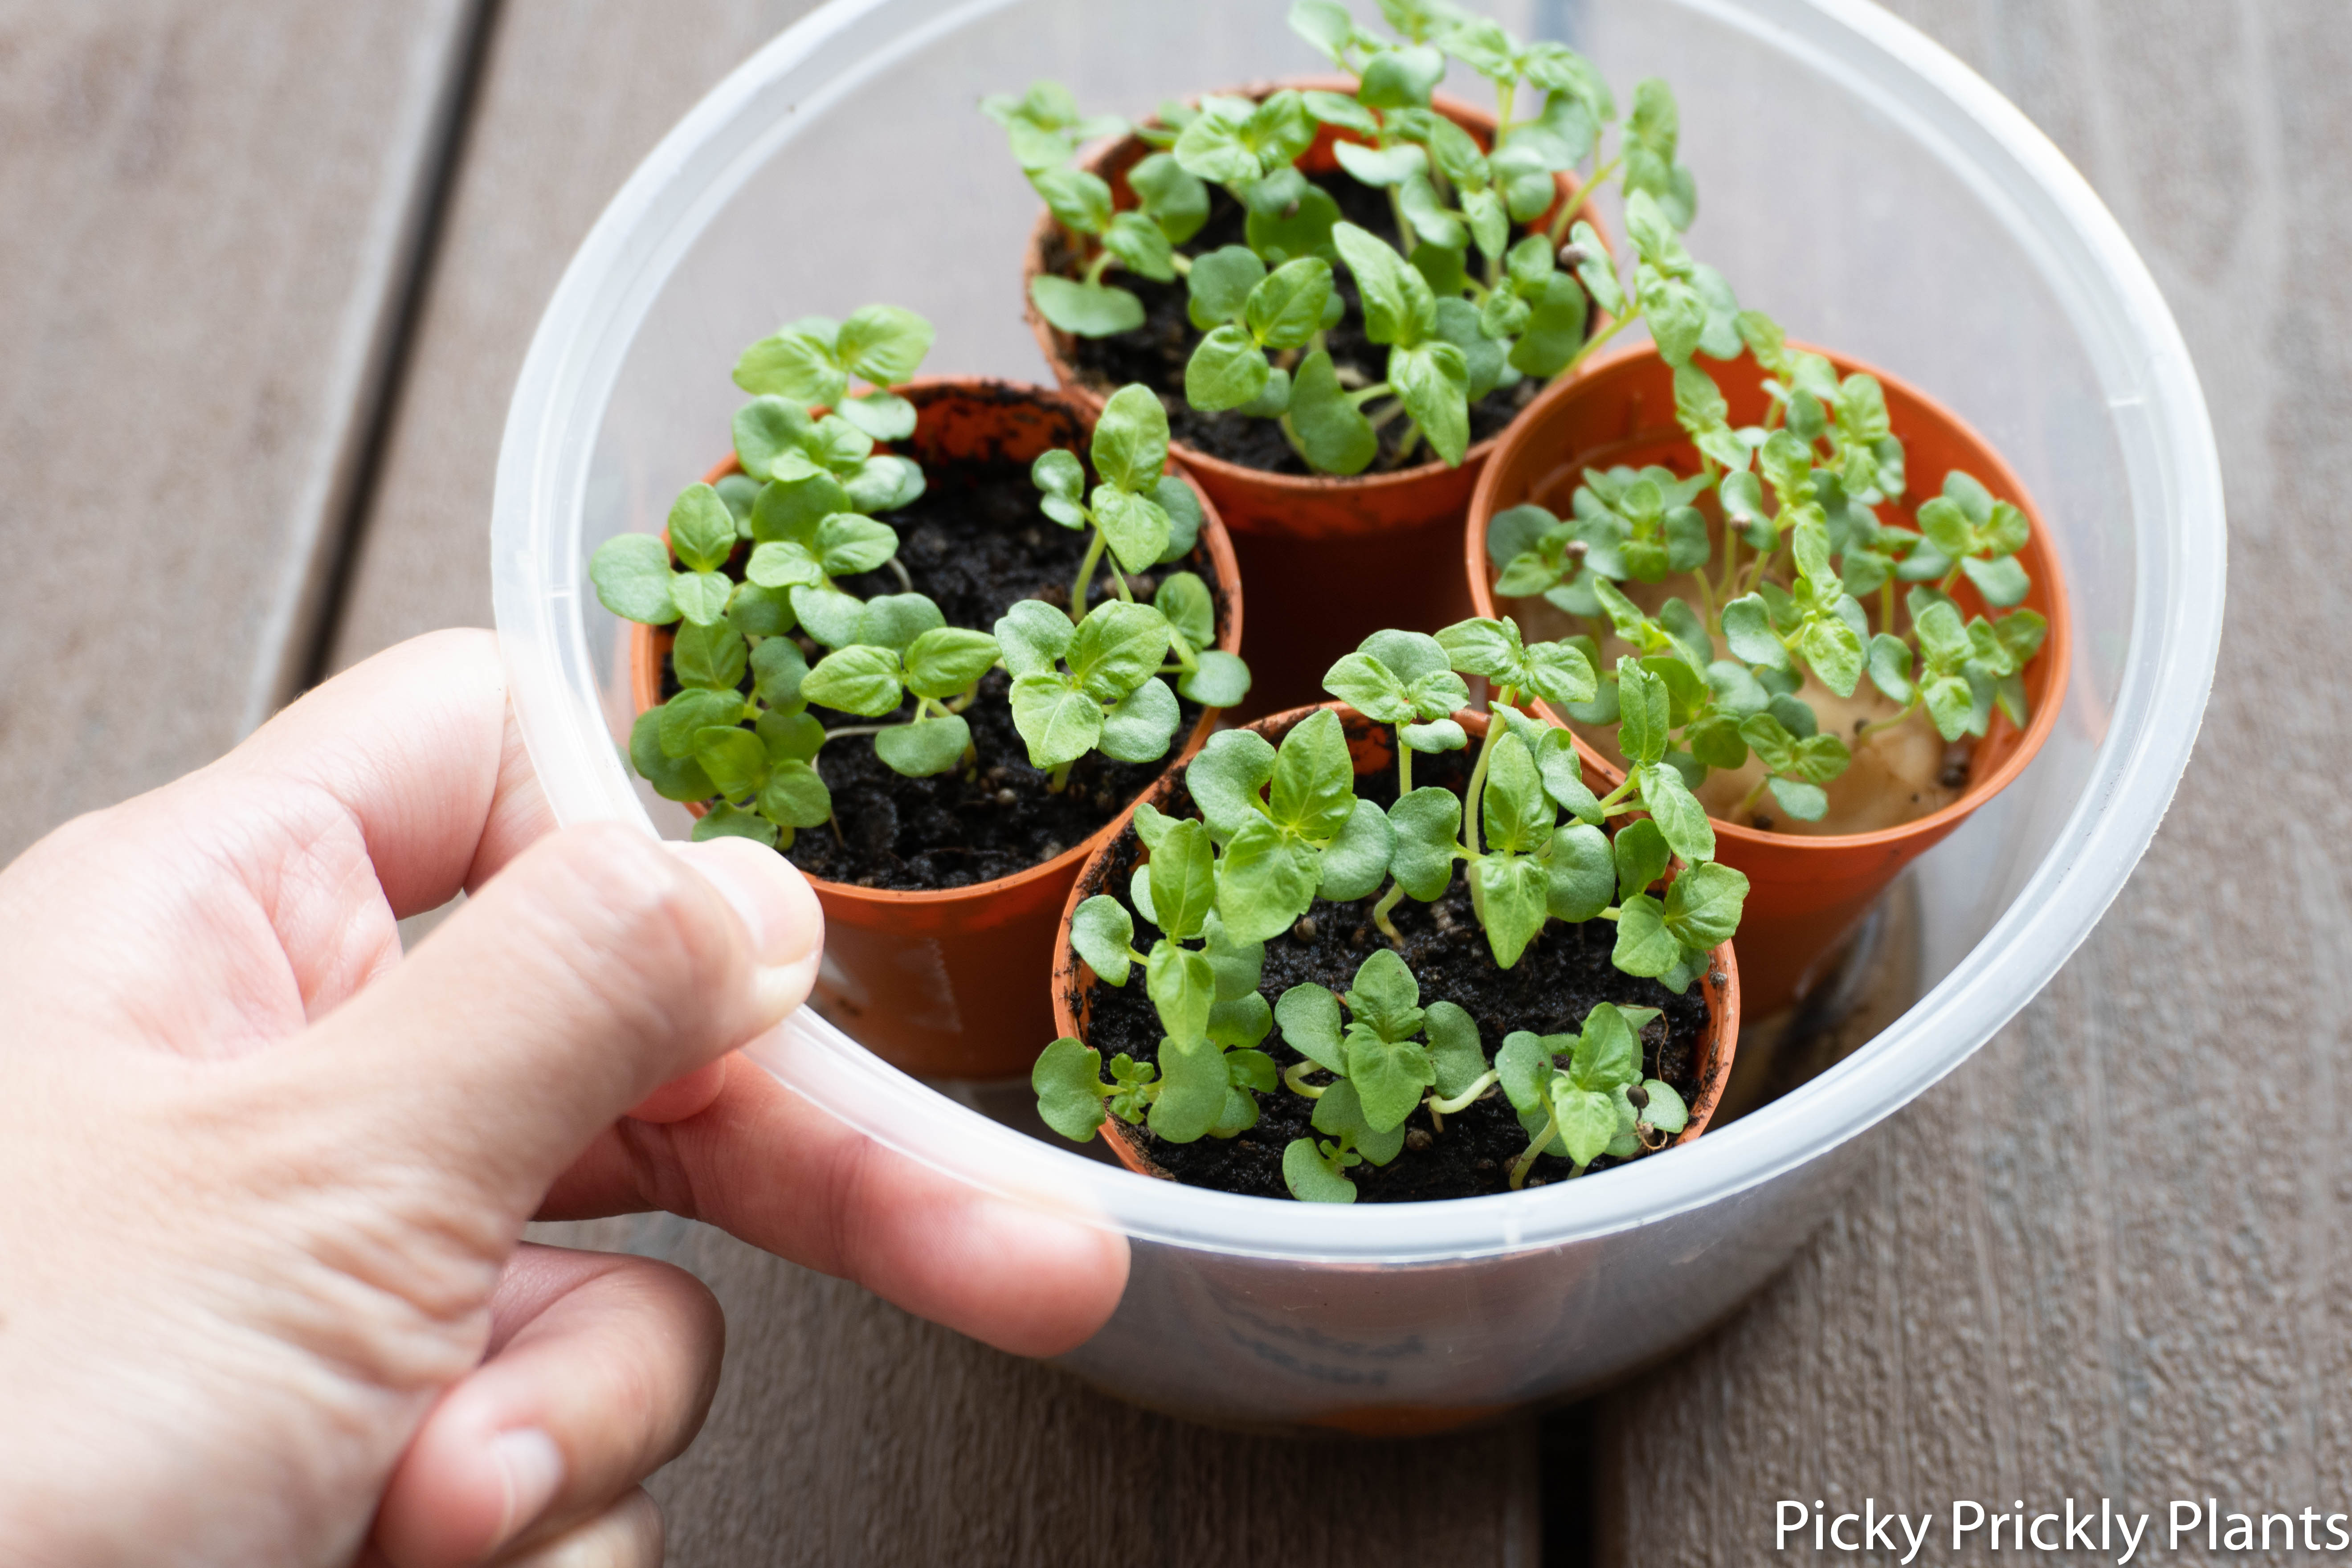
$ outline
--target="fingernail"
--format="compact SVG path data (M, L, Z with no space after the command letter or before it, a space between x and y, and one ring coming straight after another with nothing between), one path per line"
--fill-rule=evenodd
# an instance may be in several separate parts
M504 1502L500 1525L492 1550L505 1546L544 1514L562 1484L566 1465L560 1448L547 1433L534 1427L500 1432L490 1441L490 1453L503 1484Z
M761 1008L772 1017L780 1018L804 1002L814 984L822 954L823 914L814 894L797 867L772 849L743 838L719 838L675 846L676 851L720 891L744 921L761 965L755 981Z

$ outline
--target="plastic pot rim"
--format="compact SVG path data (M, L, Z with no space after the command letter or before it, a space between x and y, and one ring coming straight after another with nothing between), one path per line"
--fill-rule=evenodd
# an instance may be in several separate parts
M752 1046L752 1056L847 1125L964 1184L1174 1247L1332 1263L1423 1262L1553 1247L1625 1231L1749 1192L1830 1152L1889 1116L1962 1062L2053 975L2118 893L2162 818L2192 748L2219 654L2227 542L2219 460L2205 402L2180 332L2144 263L2083 178L2023 114L1943 48L1865 0L1676 0L1683 6L1793 58L1880 115L1951 172L2019 247L2078 336L2124 456L2137 530L2132 634L2101 749L2050 853L1976 947L1912 1010L1856 1055L1793 1093L1662 1160L1513 1195L1315 1212L1157 1183L1041 1143L916 1085L806 1013ZM587 636L582 525L597 435L633 341L666 281L730 196L793 134L902 60L1005 3L983 0L922 10L896 0L831 0L738 68L678 123L624 184L571 261L538 325L516 386L501 445L490 539L494 606L521 735L558 821L618 820L654 831L607 729ZM793 75L825 50L872 45L814 87Z

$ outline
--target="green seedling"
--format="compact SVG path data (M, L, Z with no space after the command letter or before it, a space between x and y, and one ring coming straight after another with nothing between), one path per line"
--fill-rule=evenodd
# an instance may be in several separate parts
M913 433L917 418L913 405L890 389L909 379L932 344L935 331L925 319L895 306L868 306L838 323L821 317L803 318L744 350L733 373L736 384L757 398L774 396L802 418L822 406L871 440L900 440ZM836 455L843 437L821 417L813 422L823 437L793 431L769 437L782 465L774 473L744 452L745 469L755 479L798 477L799 466L789 460L788 450L807 449L809 472L821 468L844 478ZM738 415L739 453L742 452L745 415ZM867 390L851 395L852 379L867 384ZM767 405L755 405L763 419L775 412Z
M1450 888L1456 861L1465 867L1475 912L1498 965L1512 967L1549 921L1612 920L1618 928L1612 960L1624 972L1658 979L1680 993L1706 966L1708 952L1735 931L1748 886L1741 874L1714 863L1715 834L1678 771L1651 760L1604 797L1587 787L1570 734L1530 719L1517 706L1533 699L1571 707L1596 696L1599 685L1585 650L1568 641L1525 645L1514 623L1475 618L1444 629L1433 638L1380 633L1326 673L1326 689L1371 717L1398 726L1401 792L1390 809L1391 883L1373 908L1373 921L1392 942L1400 939L1390 916L1404 897L1433 902ZM1459 746L1460 725L1423 722L1423 709L1451 694L1440 672L1482 677L1491 688L1490 721L1465 792L1411 784L1411 755ZM1649 890L1676 856L1686 867L1660 898ZM1647 815L1610 836L1603 825L1638 812Z
M1115 266L1156 281L1171 281L1189 262L1173 249L1198 231L1209 214L1208 190L1164 152L1149 155L1129 170L1129 184L1140 204L1139 210L1116 211L1110 185L1092 172L1067 166L1080 143L1126 132L1129 124L1118 116L1082 116L1066 87L1039 80L1019 98L995 94L982 100L982 110L1005 128L1012 151L1033 186L1071 240L1095 247L1079 279L1045 273L1032 282L1032 300L1042 315L1064 331L1097 337L1140 327L1146 318L1142 303L1132 292L1103 280Z
M1177 697L1159 676L1171 647L1171 628L1155 607L1114 599L1098 605L1075 627L1065 616L1039 600L1016 603L996 625L996 639L1013 679L1010 697L1013 718L1034 766L1052 770L1054 788L1061 788L1074 762L1094 750L1122 762L1149 762L1163 755L1181 719Z
M1578 1175L1603 1153L1621 1159L1664 1145L1688 1125L1688 1110L1677 1091L1659 1079L1643 1079L1640 1034L1657 1015L1654 1010L1602 1003L1590 1010L1580 1034L1540 1037L1521 1030L1507 1037L1496 1058L1496 1074L1531 1142L1511 1168L1509 1184L1515 1190L1523 1186L1538 1157L1547 1153L1569 1159Z
M641 625L677 626L670 658L678 693L635 720L628 747L632 765L667 799L709 804L694 837L741 836L788 849L795 833L833 819L832 797L815 764L824 744L867 736L879 759L903 776L922 777L980 765L966 713L992 669L1008 669L1012 714L1032 761L1061 790L1076 761L1092 751L1127 763L1163 757L1181 719L1167 676L1203 706L1224 706L1247 693L1247 667L1215 647L1215 599L1194 573L1165 574L1150 605L1134 603L1122 576L1118 597L1067 615L1041 601L1022 601L992 630L950 626L934 601L912 591L860 598L841 582L887 567L908 587L895 529L869 514L906 506L924 492L920 467L874 444L912 434L915 409L889 387L914 373L932 337L929 324L904 310L875 305L838 323L806 318L745 352L735 379L755 395L733 421L740 475L684 489L669 512L666 540L629 533L606 542L591 560L590 579L607 610ZM1156 567L1192 550L1201 515L1188 488L1165 476L1165 416L1150 395L1130 387L1115 398L1091 448L1103 482L1074 515L1116 552ZM1065 521L1060 475L1084 472L1076 454L1053 450L1037 460L1049 513ZM827 727L814 710L871 721ZM872 384L852 395L852 376Z
M1294 727L1278 750L1250 731L1220 731L1188 765L1186 783L1202 816L1175 820L1143 802L1135 809L1135 831L1150 858L1130 882L1129 904L1104 893L1083 901L1072 917L1071 947L1105 984L1122 988L1139 965L1163 1031L1158 1068L1114 1060L1112 1082L1102 1082L1099 1054L1074 1038L1058 1039L1041 1058L1032 1076L1043 1118L1064 1134L1084 1142L1108 1110L1175 1142L1237 1135L1257 1121L1256 1093L1275 1090L1273 1060L1256 1048L1273 1025L1272 1010L1258 990L1264 940L1292 926L1316 898L1360 899L1377 889L1388 864L1388 823L1377 805L1355 797L1346 739L1336 715L1326 710ZM1148 953L1136 949L1136 915L1161 931Z
M1393 837L1388 816L1374 804L1355 795L1353 763L1338 714L1324 709L1294 726L1277 748L1248 730L1214 734L1187 766L1187 784L1218 852L1214 899L1225 929L1242 941L1263 941L1295 925L1318 896L1339 902L1362 898L1376 891L1389 870Z
M1234 1135L1256 1122L1255 1095L1278 1091L1271 1059L1259 1048L1274 1023L1304 1059L1280 1077L1279 1089L1313 1100L1316 1137L1295 1140L1284 1152L1286 1183L1304 1201L1352 1202L1351 1170L1397 1158L1407 1116L1425 1105L1433 1132L1501 1081L1466 1011L1444 999L1422 1006L1419 984L1394 950L1374 952L1343 998L1316 985L1292 986L1271 1009L1258 991L1265 942L1294 928L1319 898L1341 903L1381 895L1373 918L1394 942L1391 914L1402 898L1441 899L1463 862L1475 915L1498 966L1514 968L1549 922L1613 921L1615 966L1684 992L1736 930L1748 885L1742 874L1713 862L1714 833L1676 771L1651 760L1605 797L1584 786L1571 737L1517 710L1519 700L1588 701L1600 687L1585 652L1567 642L1525 645L1511 623L1474 619L1436 635L1381 631L1331 668L1326 689L1398 733L1399 797L1387 811L1357 795L1346 729L1334 709L1321 709L1292 727L1278 747L1245 729L1213 735L1185 772L1197 817L1180 820L1140 804L1134 826L1148 858L1120 898L1098 892L1074 911L1071 947L1105 985L1122 988L1140 967L1162 1031L1158 1067L1115 1058L1107 1081L1098 1052L1068 1037L1047 1047L1033 1075L1042 1116L1061 1132L1084 1142L1111 1114L1172 1142ZM1494 711L1465 790L1412 784L1412 759L1466 746L1467 674L1488 682ZM1138 918L1160 931L1148 952L1137 948ZM1665 1126L1669 1090L1651 1125Z
M1285 1147L1285 1180L1294 1196L1305 1201L1351 1202L1357 1194L1343 1172L1359 1162L1385 1166L1402 1150L1406 1117L1425 1103L1441 1131L1443 1115L1465 1109L1496 1082L1480 1044L1476 1025L1466 1011L1446 1000L1421 1007L1419 985L1399 955L1382 948L1364 961L1344 997L1314 984L1293 986L1276 1004L1275 1017L1284 1040L1305 1058L1283 1076L1286 1087L1316 1101L1312 1125L1327 1138L1300 1137ZM1319 1068L1331 1081L1310 1082Z
M1045 516L1066 529L1090 531L1088 547L1070 592L1070 619L1083 623L1089 593L1099 568L1108 563L1118 599L1133 603L1129 576L1181 559L1193 550L1202 519L1198 500L1185 479L1167 472L1168 428L1164 408L1144 387L1129 385L1109 398L1091 440L1091 456L1098 481L1087 496L1084 464L1069 450L1051 449L1035 459L1032 472ZM1172 661L1161 673L1176 675L1181 694L1206 706L1231 707L1245 697L1251 678L1241 658L1213 647L1215 606L1208 586L1193 573L1180 571L1162 579L1153 603L1169 626L1168 650Z
M1118 116L1085 116L1067 89L1050 82L1039 82L1020 98L994 94L981 100L982 110L1005 128L1013 154L1024 170L1046 170L1066 163L1082 143L1126 134L1129 124Z
M2032 586L2017 556L2031 532L2023 513L1960 471L1916 510L1916 530L1881 518L1902 501L1907 481L1903 445L1892 431L1881 385L1866 374L1839 377L1825 357L1789 346L1778 323L1752 310L1731 319L1736 337L1767 372L1768 413L1760 425L1734 428L1714 377L1692 360L1675 366L1677 420L1698 451L1699 472L1683 477L1664 468L1587 470L1565 520L1536 505L1506 510L1490 522L1486 545L1502 597L1539 598L1593 629L1571 640L1595 661L1611 637L1631 647L1591 700L1557 705L1580 723L1619 726L1619 750L1642 767L1663 763L1696 790L1710 773L1760 763L1763 774L1731 815L1749 816L1768 792L1783 816L1818 821L1853 752L1924 708L1945 742L1984 734L1996 707L2021 726L2028 715L2022 672L2047 636L2043 617L2019 605ZM1846 737L1822 731L1815 710L1799 695L1808 676L1843 699L1865 678L1900 710ZM1632 583L1683 588L1645 611L1620 585ZM1994 614L1965 617L1950 594L1965 580Z
M1272 1010L1257 991L1263 963L1262 942L1237 939L1217 913L1213 847L1203 822L1169 818L1144 802L1136 808L1136 830L1151 858L1136 873L1129 890L1136 912L1161 931L1148 953L1137 950L1135 918L1115 896L1097 895L1081 903L1072 920L1072 947L1104 984L1122 988L1139 967L1163 1031L1157 1067L1115 1057L1111 1083L1101 1082L1099 1053L1067 1037L1048 1047L1032 1072L1042 1117L1063 1135L1087 1142L1108 1112L1179 1143L1206 1136L1232 1137L1255 1124L1259 1112L1252 1091L1273 1091L1276 1082L1272 1058L1256 1048L1273 1026Z
M1678 363L1702 350L1722 359L1738 353L1735 300L1720 274L1693 260L1678 237L1696 211L1692 175L1677 161L1678 114L1669 88L1655 78L1639 83L1616 153L1601 149L1616 100L1590 62L1559 43L1517 41L1493 21L1412 0L1382 0L1391 36L1368 31L1334 0L1298 0L1288 17L1294 31L1356 81L1353 92L1280 89L1257 100L1208 95L1193 106L1166 104L1135 132L1156 149L1129 170L1129 210L1102 176L1069 164L1079 142L1120 129L1119 121L1081 118L1068 89L1047 81L982 106L1005 127L1017 159L1064 232L1076 275L1045 272L1032 280L1032 303L1051 325L1077 336L1108 337L1139 330L1148 314L1139 295L1105 279L1115 268L1157 284L1183 284L1190 325L1201 334L1188 360L1182 395L1197 412L1275 419L1299 458L1317 473L1357 475L1380 459L1384 431L1398 426L1388 464L1408 462L1423 447L1446 465L1461 464L1470 443L1469 408L1496 391L1566 374L1638 320ZM1343 220L1339 202L1297 165L1328 128L1341 177L1385 193L1393 231L1385 237ZM1497 129L1486 142L1433 108L1432 93L1455 63L1492 84ZM1366 338L1388 351L1377 380L1334 363L1328 335L1346 316L1339 269L1355 284ZM1631 283L1589 219L1591 202L1613 180L1626 197ZM1222 191L1243 213L1244 243L1187 250L1211 215L1213 191ZM1581 170L1579 197L1560 200L1559 175Z

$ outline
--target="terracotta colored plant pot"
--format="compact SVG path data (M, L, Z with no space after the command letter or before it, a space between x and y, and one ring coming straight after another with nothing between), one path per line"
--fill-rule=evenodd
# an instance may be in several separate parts
M1849 357L1819 350L1843 374L1865 372L1882 383L1894 432L1904 441L1914 502L1938 493L1944 473L1963 468L2027 514L2032 531L2019 557L2032 582L2025 603L2049 622L2045 646L2023 674L2032 718L2021 732L1996 711L1988 735L1974 747L1968 787L1959 800L1909 823L1875 832L1829 836L1780 834L1715 821L1719 860L1746 873L1752 884L1738 941L1753 1015L1764 1017L1791 1005L1830 970L1845 937L1895 876L2016 779L2052 732L2066 687L2071 654L2071 620L2062 571L2046 527L2023 486L1995 448L1946 407L1898 378ZM1473 497L1465 540L1465 576L1478 616L1497 615L1486 542L1488 521L1499 511L1532 500L1565 516L1584 467L1657 464L1686 473L1698 469L1697 455L1675 423L1670 368L1646 345L1610 358L1570 383L1548 388L1505 436ZM1732 363L1708 365L1728 401L1734 426L1759 422L1766 406L1760 367L1745 355ZM1613 787L1623 772L1580 737L1581 755ZM1971 614L1983 607L1964 580L1954 595Z
M1052 1010L1037 983L1049 970L1057 919L1083 861L1128 818L1123 815L1083 842L1017 875L955 889L888 891L811 878L826 917L824 964L814 993L818 1009L891 1065L919 1076L981 1079L1025 1074L1037 1051L1052 1037ZM916 434L891 448L922 462L998 457L1027 463L1050 447L1084 447L1094 416L1050 390L982 378L923 379L899 389L919 410ZM1243 628L1242 586L1229 539L1212 500L1200 494L1204 517L1198 546L1212 565L1219 595L1219 648L1236 651ZM657 704L671 629L637 626L633 631L631 679L638 711ZM1213 729L1221 710L1211 709L1171 754L1171 767L1196 751ZM707 476L712 480L739 469L732 456Z
M1349 477L1276 474L1235 464L1178 442L1173 453L1221 510L1261 610L1244 653L1258 678L1247 710L1261 713L1318 700L1322 672L1371 632L1387 627L1433 629L1468 614L1452 563L1455 524L1500 437L1475 443L1455 468L1434 461L1391 472ZM1070 353L1072 339L1047 323L1029 301L1029 281L1046 268L1059 226L1045 212L1033 231L1022 274L1024 312L1051 371L1070 396L1098 409L1106 395L1082 381ZM1153 149L1130 135L1100 151L1085 165L1110 183L1118 209L1137 205L1125 173ZM1496 127L1491 113L1439 95L1432 105L1487 146ZM1234 96L1261 98L1282 88L1350 91L1355 84L1341 78L1309 78L1234 89ZM1341 135L1326 126L1297 165L1311 175L1339 168L1332 147ZM1566 174L1556 175L1561 202L1572 200L1579 182ZM1560 208L1557 204L1537 221L1549 224ZM1328 547L1345 542L1345 555Z
M1113 852L1129 831L1134 809L1131 805L1097 845L1069 892L1055 937L1052 994L1056 1034L1086 1039L1096 976L1071 948L1067 934L1079 902L1123 883L1114 875ZM1689 1104L1689 1121L1676 1142L1686 1142L1702 1133L1719 1103L1736 1054L1741 1003L1739 973L1732 942L1716 948L1709 972L1699 982L1709 1008L1709 1026L1698 1047L1699 1092ZM1345 704L1328 701L1263 718L1246 727L1275 742L1320 708L1330 708L1341 715L1357 775L1387 773L1396 766L1392 730L1367 720ZM1104 1121L1100 1131L1121 1162L1138 1173L1166 1178L1166 1173L1149 1161L1129 1126L1111 1117ZM1185 816L1191 807L1181 771L1172 769L1139 798L1164 811ZM1465 710L1454 715L1477 742L1486 731L1486 714ZM1449 1412L1448 1426L1476 1420L1487 1411Z

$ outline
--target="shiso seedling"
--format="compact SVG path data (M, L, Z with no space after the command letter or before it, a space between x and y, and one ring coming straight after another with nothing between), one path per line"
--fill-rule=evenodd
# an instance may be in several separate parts
M1409 462L1423 446L1447 466L1461 464L1470 443L1469 408L1496 390L1567 374L1636 320L1683 359L1704 341L1721 357L1737 352L1732 293L1719 273L1692 260L1677 237L1696 216L1695 183L1677 157L1678 113L1669 87L1657 78L1640 82L1613 155L1603 147L1618 112L1611 89L1587 60L1561 44L1517 40L1494 21L1426 0L1381 0L1390 35L1369 31L1334 0L1299 0L1288 15L1293 30L1356 81L1353 92L1282 89L1256 100L1209 94L1195 106L1169 102L1132 132L1153 148L1125 176L1135 206L1122 209L1108 181L1073 162L1080 146L1131 129L1118 116L1082 116L1068 88L1048 81L983 101L1077 260L1076 277L1047 271L1032 279L1031 302L1051 325L1079 337L1111 337L1144 327L1146 307L1114 274L1185 286L1194 343L1182 392L1192 409L1275 419L1299 458L1317 473L1357 475L1380 457L1382 429L1403 420L1389 465ZM1384 193L1397 243L1343 219L1341 205L1298 164L1328 129L1341 177ZM1327 338L1347 310L1335 280L1342 268L1355 283L1366 337L1389 352L1377 381L1334 363ZM1492 86L1496 129L1486 142L1433 106L1433 92L1456 63ZM1629 284L1590 218L1591 200L1613 181L1622 193L1633 250ZM1212 213L1211 187L1223 190L1244 211L1244 243L1187 252ZM1559 175L1580 174L1575 195L1562 199Z
M1677 419L1698 453L1699 471L1684 477L1664 468L1586 470L1567 519L1529 504L1496 514L1486 535L1498 596L1540 599L1592 628L1571 641L1597 662L1606 637L1629 647L1593 698L1557 705L1580 723L1617 726L1618 749L1637 770L1670 769L1696 790L1710 773L1759 761L1764 773L1727 817L1751 816L1767 791L1783 816L1817 821L1853 755L1924 709L1945 742L1984 736L1996 708L2021 727L2029 718L2022 673L2047 637L2045 618L2021 605L2032 584L2017 555L2030 537L2026 516L1968 473L1953 470L1916 510L1916 531L1880 515L1902 506L1907 481L1904 447L1892 430L1882 387L1870 374L1839 375L1825 357L1790 346L1772 319L1750 310L1733 321L1740 342L1766 372L1767 411L1760 424L1735 428L1715 378L1693 360L1674 367ZM1802 692L1807 676L1843 700L1866 678L1897 710L1843 736L1826 731ZM1684 589L1644 611L1620 584L1671 584ZM1965 581L1987 609L1969 616L1951 595Z
M1435 902L1463 865L1478 925L1497 966L1513 969L1549 925L1611 921L1614 966L1684 993L1736 931L1748 885L1741 873L1714 862L1715 835L1678 771L1654 758L1603 796L1586 787L1571 737L1519 711L1522 700L1588 701L1600 689L1587 653L1569 641L1525 644L1510 622L1474 618L1436 635L1381 631L1327 673L1326 689L1398 733L1399 797L1385 810L1355 794L1355 768L1338 711L1323 707L1293 726L1277 747L1246 729L1214 735L1185 772L1197 817L1178 819L1139 804L1134 827L1148 858L1121 899L1098 892L1073 911L1071 946L1103 984L1123 987L1139 967L1162 1032L1156 1066L1115 1056L1105 1081L1100 1053L1073 1037L1053 1042L1032 1075L1044 1120L1072 1140L1088 1141L1108 1113L1174 1142L1237 1135L1257 1122L1257 1094L1288 1092L1314 1100L1317 1137L1297 1140L1285 1151L1284 1177L1295 1197L1351 1202L1350 1168L1398 1157L1405 1118L1426 1103L1435 1127L1491 1089L1508 1092L1532 1141L1509 1178L1518 1187L1540 1152L1565 1153L1576 1169L1681 1130L1686 1112L1671 1086L1625 1074L1617 1028L1636 1035L1646 1015L1597 1008L1578 1037L1512 1034L1491 1064L1469 1014L1442 998L1423 1006L1418 982L1394 950L1374 952L1344 998L1316 985L1293 987L1271 1006L1259 992L1264 941L1293 927L1315 901L1371 899L1382 931L1401 898ZM1488 681L1493 710L1465 790L1412 784L1412 756L1465 748L1465 674ZM1304 1059L1278 1077L1262 1045L1274 1027ZM1138 918L1160 933L1139 952ZM1612 1107L1605 1136L1600 1131L1597 1095Z
M788 849L796 832L829 822L834 803L815 763L825 744L864 736L895 773L918 778L980 765L966 714L991 669L1007 668L1011 712L1032 763L1060 790L1076 760L1091 752L1139 764L1165 756L1180 720L1177 688L1209 708L1239 701L1250 681L1241 659L1215 648L1215 598L1192 572L1167 573L1150 605L1136 602L1126 575L1183 559L1194 547L1202 515L1188 486L1166 473L1167 428L1159 402L1133 387L1114 397L1094 431L1089 453L1100 482L1082 502L1086 467L1073 451L1051 450L1035 462L1042 508L1057 524L1097 531L1067 609L1024 599L990 628L951 626L932 599L911 591L858 598L842 581L887 567L908 587L895 529L873 514L908 506L924 493L919 465L875 447L913 434L917 409L893 388L913 375L933 339L929 322L897 307L870 306L840 322L805 318L744 351L734 378L752 397L732 422L740 475L684 489L668 514L667 539L624 533L598 548L589 572L601 602L616 616L648 626L677 625L670 662L680 690L635 720L628 748L632 764L666 799L708 803L694 837L741 836ZM1116 562L1110 595L1087 607L1087 589L1106 548ZM827 728L817 709L871 721Z

